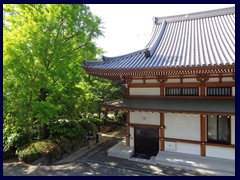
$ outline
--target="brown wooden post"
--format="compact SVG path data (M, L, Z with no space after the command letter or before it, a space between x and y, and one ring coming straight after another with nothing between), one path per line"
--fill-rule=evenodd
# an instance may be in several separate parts
M200 96L205 96L205 84L201 84L200 87Z
M127 111L126 122L126 146L130 146L130 111Z
M164 118L164 113L162 113L164 112L160 113L160 120L161 118L160 125L160 137L161 149L159 150L164 151L164 129L165 125Z
M164 85L162 83L160 86L160 96L164 96Z
M206 137L206 115L201 115L201 156L206 156L206 143L205 145Z

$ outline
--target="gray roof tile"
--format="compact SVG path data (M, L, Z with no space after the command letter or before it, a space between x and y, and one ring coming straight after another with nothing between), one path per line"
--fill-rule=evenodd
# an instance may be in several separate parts
M85 68L89 69L110 70L153 69L188 67L217 66L235 65L235 8L227 8L223 9L185 15L173 16L169 17L155 18L152 36L148 44L144 49L121 56L113 57L103 57L103 61L97 62L85 61Z
M121 101L119 100L103 103L100 105L112 109L137 110L142 110L147 111L145 110L154 111L177 112L189 112L210 113L224 113L229 114L227 113L234 114L235 112L235 100L233 99L176 99L145 99L131 98L127 99L127 98Z

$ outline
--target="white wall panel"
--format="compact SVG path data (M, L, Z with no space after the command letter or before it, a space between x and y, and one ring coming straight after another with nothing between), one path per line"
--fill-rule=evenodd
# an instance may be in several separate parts
M165 113L165 127L166 125L165 132L165 137L169 138L184 139L191 140L195 140L200 141L200 115L189 114Z
M207 144L206 149L206 156L213 157L228 159L236 160L235 159L235 149L233 148L225 148L223 147L209 146Z
M180 79L168 79L166 83L180 83Z
M160 125L160 113L144 112L140 112L136 111L134 112L130 112L130 123L138 124L155 125Z
M232 87L232 96L235 96L235 87Z
M131 81L133 82L131 83L136 84L143 84L143 80L135 79Z
M150 95L148 96L153 95L160 95L160 88L130 88L130 95Z
M233 78L231 77L223 77L222 80L222 82L234 82Z
M197 83L199 82L195 79L197 78L184 78L183 81L184 84L186 82L191 83Z
M160 83L155 79L149 79L147 80L146 78L145 83Z
M169 151L173 152L184 153L189 154L200 155L200 145L196 144L181 143L179 142L171 142L165 141L165 151Z
M231 116L231 144L235 145L235 116Z
M134 128L132 127L130 127L130 146L134 147Z
M219 82L219 78L213 77L215 78L211 77L213 78L208 78L210 79L206 82Z

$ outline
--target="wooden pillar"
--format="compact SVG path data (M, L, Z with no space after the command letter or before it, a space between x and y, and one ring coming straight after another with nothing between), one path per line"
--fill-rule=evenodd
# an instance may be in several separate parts
M201 84L200 87L200 96L205 96L205 84Z
M206 156L206 143L205 145L206 137L206 115L201 115L201 156Z
M160 86L160 96L164 96L164 85L162 83Z
M129 84L126 88L125 86L125 97L128 97L130 94L130 89Z
M161 149L159 150L164 151L164 129L165 125L164 118L164 113L162 113L164 112L160 113L160 137Z
M126 146L130 146L130 111L127 111L126 122Z

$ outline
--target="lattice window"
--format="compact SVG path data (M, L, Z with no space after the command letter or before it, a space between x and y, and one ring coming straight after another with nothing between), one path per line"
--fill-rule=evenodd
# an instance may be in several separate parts
M166 88L166 96L199 96L199 88L197 87L189 87L191 88L187 87L188 88L183 87L185 88Z
M231 88L232 87L208 87L207 90L207 96L230 96L232 95Z

